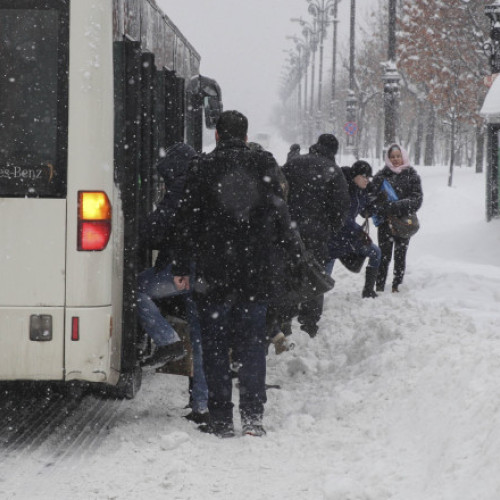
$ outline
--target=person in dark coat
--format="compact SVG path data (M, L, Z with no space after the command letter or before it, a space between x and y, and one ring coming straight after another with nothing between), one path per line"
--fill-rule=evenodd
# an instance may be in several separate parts
M362 298L373 298L378 297L374 289L381 257L381 252L378 246L373 243L362 227L356 220L359 215L365 218L370 217L373 213L371 198L368 195L367 189L372 175L372 166L367 162L359 159L350 167L342 167L342 171L347 181L351 200L350 211L346 222L341 230L335 234L329 245L331 259L326 272L331 273L335 259L349 255L368 257L368 263L365 273L365 283L362 293Z
M208 398L208 391L203 369L200 329L195 305L189 293L178 291L173 282L172 267L172 253L174 245L172 232L174 221L184 193L189 163L196 153L192 147L183 143L176 143L167 149L164 157L157 165L158 174L163 178L165 185L165 192L155 211L150 214L145 222L140 228L141 243L149 248L159 250L154 267L145 270L138 275L137 304L138 319L141 325L154 342L156 347L151 356L145 359L143 364L149 366L159 366L167 362L176 360L186 355L183 344L174 328L154 301L180 295L184 295L188 323L192 348L193 364L193 376L191 380L191 412L185 417L197 423L208 420L207 402Z
M246 117L237 111L224 111L216 124L216 146L214 150L193 160L188 175L186 190L176 226L176 241L178 245L175 256L174 281L180 290L193 286L201 324L204 365L209 391L210 424L200 427L201 431L224 437L234 437L232 386L229 353L230 347L241 366L238 372L240 391L239 407L244 434L263 436L265 432L262 422L266 397L265 383L266 371L266 313L269 294L273 247L283 236L276 232L276 219L279 215L274 202L283 198L276 172L277 163L271 154L258 148L250 149L246 143L248 123ZM194 283L189 278L189 263L195 261L197 277Z
M338 148L338 142L335 136L331 134L321 134L318 139L317 143L311 146L308 154L294 157L284 165L283 170L289 184L289 192L288 203L292 220L297 226L306 248L311 251L318 262L325 267L329 257L328 244L334 233L342 228L348 216L350 205L350 199L347 184L343 174L335 159ZM298 319L301 324L301 329L313 337L317 334L318 328L317 324L321 316L323 308L323 296L321 295L314 300L301 304Z
M288 153L287 154L287 161L289 161L294 158L300 156L300 154L301 148L299 144L295 143L291 145Z
M157 366L168 361L179 359L186 355L181 341L177 333L163 315L154 300L178 294L173 283L173 279L169 265L171 261L171 230L174 218L180 202L184 188L188 164L195 153L191 147L179 142L168 149L165 156L158 164L158 171L165 181L166 189L163 199L159 203L157 209L149 215L145 223L139 228L141 244L153 249L159 249L159 253L153 268L147 269L138 275L137 305L138 318L141 325L155 343L156 348L152 355L143 362L147 365Z
M293 349L294 344L288 341L287 336L291 335L291 319L293 315L293 307L289 304L284 304L281 298L276 298L284 288L286 284L284 275L287 271L286 266L286 256L293 252L297 252L297 243L295 239L300 237L295 235L290 225L288 209L284 207L285 201L281 202L276 199L276 206L277 212L282 212L277 219L278 224L284 222L287 227L285 232L289 235L286 240L281 242L277 247L273 257L271 279L275 285L275 291L272 298L268 301L266 327L266 337L269 343L274 344L276 355ZM276 163L276 175L281 188L284 200L286 200L288 195L288 183L281 167ZM265 151L263 147L258 143L254 142L248 142L247 145L252 150ZM297 143L291 146L297 146L300 152L300 147Z
M378 209L378 214L383 218L383 222L378 226L378 243L382 253L382 257L376 281L376 290L380 292L384 291L389 266L394 248L394 265L392 287L392 292L398 292L404 277L406 266L406 256L410 240L393 236L387 220L388 215L405 216L416 213L421 207L423 200L423 193L420 177L414 168L410 166L408 155L404 149L399 144L393 144L388 148L385 159L385 167L375 175L372 184L372 192L380 193L384 180L388 181L399 199L395 201L387 201Z

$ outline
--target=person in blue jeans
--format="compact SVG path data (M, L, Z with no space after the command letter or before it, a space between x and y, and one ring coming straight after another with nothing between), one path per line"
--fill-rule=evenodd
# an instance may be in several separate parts
M341 167L347 182L351 201L349 214L345 223L341 230L334 235L329 242L330 259L326 266L326 273L331 274L334 265L335 259L349 255L355 255L369 258L365 273L365 282L362 294L362 298L373 298L378 297L374 289L381 258L381 252L378 246L374 244L356 220L359 215L366 218L372 215L372 201L368 194L367 188L372 176L372 169L369 163L360 159L350 167Z
M149 216L147 222L141 229L142 242L150 247L160 249L154 267L146 269L138 275L137 290L137 307L139 323L154 342L155 348L152 354L142 362L143 366L158 366L187 356L178 334L162 313L155 301L181 295L185 296L186 313L193 353L193 372L190 403L192 411L185 418L199 424L208 421L208 411L207 407L208 391L203 369L200 328L195 304L189 292L177 290L173 282L171 253L175 243L172 238L173 221L177 212L185 185L188 166L195 153L194 149L184 143L176 143L166 151L165 156L158 165L158 172L165 182L165 195L154 212Z
M138 279L137 300L137 307L140 324L150 336L157 346L167 339L170 345L180 340L176 331L162 314L155 301L181 295L185 298L186 315L189 329L193 361L193 375L191 381L191 395L189 404L192 411L185 418L199 424L208 421L208 411L207 407L208 395L208 390L203 368L200 325L196 305L189 291L178 291L173 282L172 265L170 264L159 271L154 268L147 269L140 274ZM170 360L162 357L157 359L153 362L145 361L145 365L160 365Z

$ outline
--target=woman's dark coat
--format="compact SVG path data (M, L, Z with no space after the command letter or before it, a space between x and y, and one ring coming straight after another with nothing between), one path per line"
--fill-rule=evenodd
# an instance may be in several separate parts
M382 216L392 215L399 216L406 216L416 213L422 205L423 199L423 195L420 176L413 167L408 167L398 174L394 173L389 167L386 166L376 174L373 179L370 191L373 193L380 193L384 179L390 183L396 193L398 201L386 201L381 208L378 209L377 213Z

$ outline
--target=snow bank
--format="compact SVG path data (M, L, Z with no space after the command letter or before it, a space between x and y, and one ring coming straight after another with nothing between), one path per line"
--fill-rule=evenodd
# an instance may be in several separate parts
M383 293L376 300L361 299L363 276L350 274L338 264L333 271L337 287L327 295L319 336L312 340L294 326L295 351L276 356L271 352L268 359L268 383L281 385L281 390L269 390L265 421L267 438L239 437L227 441L198 433L195 426L182 418L187 412L187 382L184 378L146 372L142 390L135 400L122 403L121 412L95 455L78 457L55 463L49 449L7 460L0 471L0 497L16 499L148 499L315 500L498 500L500 494L498 467L500 395L500 221L484 222L484 176L470 169L456 168L454 186L447 188L447 167L421 168L425 198L420 217L423 226L410 245L406 278L399 294Z

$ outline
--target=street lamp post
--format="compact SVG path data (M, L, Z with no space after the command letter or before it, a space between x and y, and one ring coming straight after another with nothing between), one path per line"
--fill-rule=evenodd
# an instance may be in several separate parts
M492 75L500 73L500 0L496 0L494 3L485 6L485 13L490 20L491 26L490 37L490 41L486 42L483 47L485 54L489 57Z
M396 0L389 0L389 26L388 61L383 64L384 68L383 80L384 86L384 113L385 117L384 140L384 153L390 145L390 144L396 142L398 123L399 97L399 88L400 76L397 70L396 61Z
M488 144L487 148L488 152L487 169L487 197L486 202L487 208L487 212L486 216L488 221L500 215L499 198L499 180L500 176L499 167L500 143L500 124L496 124L488 123ZM491 73L500 79L500 0L495 0L493 3L485 6L484 11L491 23L490 36L490 41L486 42L483 47L485 54L490 58Z
M356 5L355 0L351 0L350 37L350 54L349 77L349 87L348 96L346 100L346 114L347 122L351 125L351 129L347 136L347 152L357 157L356 144L356 140L355 135L357 130L357 126L355 126L357 113L357 100L355 96L355 19Z
M319 49L319 65L318 86L317 109L318 128L322 122L322 112L323 72L324 41L328 24L330 24L330 19L331 15L335 19L338 0L307 0L309 4L308 11L313 17L317 26ZM334 58L335 56L336 47L334 47Z
M289 77L292 78L293 76L293 81L297 83L297 93L298 115L298 121L300 122L303 114L302 93L302 47L296 44L296 54L292 49L283 51L289 54L289 61L293 69L290 73ZM295 41L296 37L287 36L286 39L291 39Z
M300 38L295 35L285 37L294 41L299 59L299 78L298 85L299 97L301 112L299 116L299 122L298 124L302 133L302 140L307 141L306 127L302 125L307 122L307 117L308 111L307 107L308 93L308 72L310 48L308 40L308 37ZM302 77L304 80L304 91L302 97Z
M333 125L334 119L334 106L336 94L336 64L337 42L337 30L338 18L337 20L338 12L338 4L340 0L334 0L333 7L332 19L333 25L333 41L332 64L331 94L330 114L330 118Z
M317 47L317 33L315 28L308 31L310 39L312 60L311 63L311 79L310 102L310 113L312 117L314 110L315 76L315 63Z
M311 78L310 101L309 109L308 132L308 136L309 142L312 142L313 137L314 119L314 114L315 74L315 56L318 45L318 31L316 21L313 25L301 18L292 18L291 20L295 22L299 22L303 29L302 32L304 36L309 43L311 62Z

